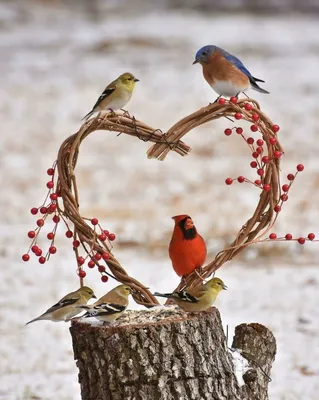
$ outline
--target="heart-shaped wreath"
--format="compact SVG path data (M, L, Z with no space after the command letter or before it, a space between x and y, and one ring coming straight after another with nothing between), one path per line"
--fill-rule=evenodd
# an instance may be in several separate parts
M48 172L52 179L47 183L49 192L42 207L31 209L32 214L42 213L43 217L37 221L38 229L29 232L29 236L32 240L28 253L23 255L24 261L28 261L30 251L39 257L39 262L44 264L55 251L54 238L57 226L62 218L68 229L65 235L72 239L78 267L77 271L82 284L86 273L83 268L86 260L88 260L88 266L92 268L96 265L105 282L108 275L132 288L135 301L146 306L159 303L145 286L129 275L112 253L111 238L100 226L97 219L88 220L80 215L75 169L82 141L93 132L99 130L115 131L119 134L125 133L141 140L155 143L147 152L148 157L164 160L169 152L173 151L185 157L191 149L181 140L188 132L201 125L213 120L226 117L232 121L246 120L251 123L250 130L261 135L260 139L246 138L241 127L226 128L225 134L230 135L234 130L245 140L254 159L250 165L257 170L258 179L252 182L242 176L237 178L239 183L248 182L254 185L260 192L260 198L251 218L244 224L231 244L219 252L214 259L201 270L201 277L206 278L250 244L263 240L273 225L283 204L288 198L287 193L297 173L303 170L303 166L299 163L296 174L288 174L288 183L281 188L279 176L279 166L283 150L277 138L278 127L261 111L258 103L251 98L237 100L233 98L229 101L222 98L217 102L204 107L179 121L165 133L158 129L154 129L126 113L102 112L82 125L79 131L66 139L60 147L57 160ZM41 228L49 214L53 214L54 229L50 237L52 241L48 251L44 257L36 241ZM201 281L197 273L193 273L180 281L179 288L197 286ZM79 254L80 245L86 253L85 258ZM225 184L231 184L233 180L228 177ZM45 204L48 198L49 204ZM308 236L308 240L314 239Z

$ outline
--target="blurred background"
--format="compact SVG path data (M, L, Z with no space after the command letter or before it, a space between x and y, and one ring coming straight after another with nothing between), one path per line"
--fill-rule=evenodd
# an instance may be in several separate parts
M319 67L319 3L315 1L278 0L269 2L245 0L210 1L122 0L59 1L1 0L0 5L0 35L1 197L1 297L0 400L45 399L75 400L81 397L67 323L39 322L25 328L24 323L39 315L68 292L77 288L76 266L71 244L60 229L57 239L58 253L42 266L34 256L25 264L20 256L28 250L27 232L35 228L36 217L30 215L30 209L41 205L46 194L47 170L55 160L61 142L79 129L82 117L90 110L105 86L123 72L129 71L140 79L127 109L137 118L154 127L165 131L176 121L215 100L216 95L203 80L200 65L192 65L196 51L205 44L216 44L239 57L254 75L266 81L262 87L270 91L270 95L250 92L274 122L281 126L279 137L285 151L282 161L282 184L290 172L295 173L297 163L304 163L305 169L295 181L274 230L280 237L289 232L295 237L306 236L310 231L318 235L319 167L318 163ZM208 242L209 260L232 241L241 227L253 213L260 193L250 184L225 186L225 178L242 175L256 180L250 165L251 157L247 147L237 134L227 138L222 131L232 124L225 119L208 124L189 133L183 140L193 148L191 154L183 158L172 152L164 162L146 159L149 144L123 135L100 131L94 133L82 144L77 171L82 216L99 218L104 227L115 233L114 254L129 273L154 290L172 291L178 282L166 253L173 226L170 216L186 213L192 216L198 230ZM319 292L318 243L307 243L303 246L295 243L263 243L252 246L217 272L230 289L221 295L216 305L220 309L224 325L229 327L231 345L233 329L238 323L259 322L270 328L276 337L278 350L269 387L271 400L317 400L319 389ZM86 282L100 296L114 286L117 282L102 283L96 270L89 270ZM41 243L45 247L46 237L42 234ZM130 307L137 308L132 300Z

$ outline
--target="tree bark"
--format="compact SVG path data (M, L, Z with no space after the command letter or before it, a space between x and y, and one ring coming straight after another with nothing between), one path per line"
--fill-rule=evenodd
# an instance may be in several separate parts
M93 324L74 319L70 329L73 341L74 354L79 370L82 400L199 400L204 399L215 400L268 400L268 378L276 350L275 338L269 330L260 324L243 324L236 327L232 352L228 349L219 312L215 307L200 313L186 313L174 307L167 307L141 311L128 311L117 321L110 325L102 325L97 322ZM242 363L249 365L242 371L234 367Z

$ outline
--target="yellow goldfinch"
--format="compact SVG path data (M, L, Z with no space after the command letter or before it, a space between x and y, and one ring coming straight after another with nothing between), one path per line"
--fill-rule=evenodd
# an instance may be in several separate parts
M92 109L82 120L90 118L94 113L103 110L109 110L113 111L121 109L127 104L131 97L135 86L135 83L140 81L131 74L127 72L121 75L107 86L95 104Z
M74 316L80 313L81 311L73 306L81 304L87 304L88 300L92 298L96 298L93 290L86 286L84 286L79 289L66 295L57 303L50 308L42 315L28 322L26 325L39 320L50 320L55 322L60 321L68 321Z
M126 285L119 285L103 296L97 301L94 304L81 306L81 304L75 307L88 311L82 316L86 318L90 317L94 317L101 321L110 322L116 320L126 309L129 303L128 298L132 291L130 287Z
M224 289L226 291L227 287L221 279L217 278L213 278L201 286L187 291L185 290L178 292L169 293L165 294L158 293L154 293L155 296L163 297L171 299L181 308L185 311L190 312L203 311L209 308L215 301L220 291Z

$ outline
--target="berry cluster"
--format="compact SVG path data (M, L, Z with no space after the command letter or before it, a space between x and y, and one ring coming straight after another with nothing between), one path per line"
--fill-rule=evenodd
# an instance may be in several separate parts
M252 181L241 175L236 178L228 177L224 180L226 185L231 185L236 181L239 183L249 183L266 192L271 192L273 189L270 183L266 178L267 168L273 163L277 164L283 153L277 139L277 134L280 129L278 125L267 126L268 130L272 133L266 137L263 135L262 122L260 116L260 111L249 102L241 103L240 108L242 112L237 111L231 116L237 121L244 119L252 123L249 128L252 133L261 132L262 138L255 138L249 135L244 136L244 128L236 126L231 128L227 128L223 131L226 136L230 136L234 132L242 137L248 146L250 150L253 159L250 163L250 167L256 171L257 179ZM276 216L271 225L273 226L278 214L281 210L284 202L288 201L288 193L298 173L304 170L303 164L296 165L296 172L287 174L287 183L282 184L280 196L277 203L273 207ZM271 233L267 240L294 240L303 245L307 241L313 241L315 237L314 233L309 233L308 238L294 238L289 234L282 238L277 238L276 233ZM235 97L231 97L229 102L235 105L239 100ZM221 97L218 101L219 104L223 105L228 101Z
M62 195L58 190L54 191L55 184L54 179L56 167L56 162L52 168L47 169L47 173L51 178L46 184L48 191L47 195L42 205L38 207L34 207L30 209L31 214L35 216L40 214L41 218L37 219L35 229L28 232L27 236L32 240L27 253L22 255L22 260L26 262L30 260L32 253L37 257L40 264L44 264L49 260L50 256L57 253L57 248L55 245L56 232L61 221L63 221L67 228L65 232L65 236L72 240L73 249L75 252L78 266L77 271L78 276L82 279L87 275L83 268L86 261L89 268L97 267L101 275L102 282L108 282L108 275L113 276L106 272L106 267L98 262L102 260L105 262L110 259L111 244L116 238L115 234L101 228L97 217L90 220L94 230L94 239L89 250L84 242L80 240L76 230L72 231L70 229L63 212L59 206L58 199ZM53 228L46 236L49 241L49 247L45 250L39 246L39 239L40 233L44 226L53 221ZM84 257L79 254L79 248L81 244L86 254Z

